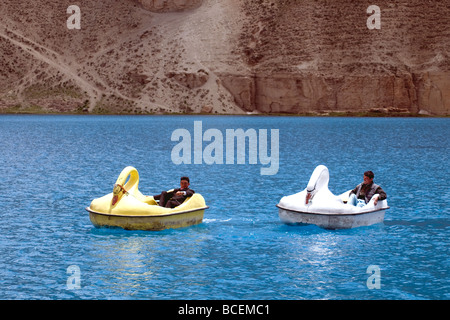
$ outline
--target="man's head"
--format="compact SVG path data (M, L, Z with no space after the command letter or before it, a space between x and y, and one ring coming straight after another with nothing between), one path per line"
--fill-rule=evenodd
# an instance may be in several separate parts
M188 188L190 184L189 178L185 176L183 176L182 178L181 176L180 183L180 187L184 189Z
M373 182L374 174L372 171L368 171L364 172L364 178L363 176L364 184L369 184Z

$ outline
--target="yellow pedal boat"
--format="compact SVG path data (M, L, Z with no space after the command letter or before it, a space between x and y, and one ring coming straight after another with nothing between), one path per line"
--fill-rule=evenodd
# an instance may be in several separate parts
M202 223L204 214L204 210L208 208L202 195L195 192L192 197L188 197L182 204L174 208L167 208L159 206L152 196L145 196L138 190L139 176L138 172L134 167L128 166L120 174L113 188L113 192L102 197L93 200L87 209L91 221L95 227L120 227L127 230L160 230L185 227Z

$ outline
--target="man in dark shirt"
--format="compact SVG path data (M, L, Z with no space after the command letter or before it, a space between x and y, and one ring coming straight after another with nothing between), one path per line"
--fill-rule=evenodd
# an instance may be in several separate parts
M180 205L184 202L186 198L190 197L196 192L189 188L190 182L188 177L185 176L180 178L180 188L174 189L170 191L162 191L161 194L152 196L155 200L159 200L159 205L163 207L172 208Z
M377 194L374 199L374 205L377 205L378 200L383 200L387 198L387 196L383 189L377 184L373 183L374 173L371 171L364 172L363 183L360 184L354 189L350 192L350 197L353 193L356 197L356 199L362 199L367 204L375 194Z

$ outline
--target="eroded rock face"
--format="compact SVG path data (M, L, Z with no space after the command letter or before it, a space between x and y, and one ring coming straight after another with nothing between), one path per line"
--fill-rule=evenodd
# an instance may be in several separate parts
M179 112L228 113L236 114L248 112L289 113L368 112L403 112L450 116L450 38L448 21L450 6L448 1L403 1L377 0L381 12L381 30L369 30L366 25L368 2L345 0L336 1L322 0L137 0L81 1L81 30L69 30L64 23L68 17L66 3L56 0L31 1L23 0L2 0L0 13L0 113L39 106L45 111L80 112L147 113ZM176 12L175 14L154 14L152 13Z
M415 0L401 3L394 3L383 0L376 2L381 11L381 30L370 30L365 26L367 4L346 0L331 2L323 0L243 2L244 13L257 19L249 20L244 26L247 32L241 34L241 49L245 60L252 69L253 74L247 74L247 83L243 84L243 74L238 74L234 78L228 74L224 83L234 95L236 102L247 110L257 110L263 112L297 113L314 112L364 112L371 111L416 113L420 111L437 115L449 114L448 97L450 89L450 40L446 34L449 22L444 22L446 14L450 14L450 7L445 2L434 2L429 6L423 6ZM242 99L243 94L253 99ZM254 84L248 84L251 78Z
M177 83L190 89L197 88L202 86L208 81L209 77L207 72L203 70L200 70L196 72L169 72L167 75L168 78L173 78Z
M427 72L421 74L415 75L417 83L418 112L423 111L427 113L441 115L450 115L450 73L440 72Z
M241 108L246 111L250 112L256 110L256 105L255 101L256 95L256 82L254 76L250 76L235 74L220 74L219 76L221 80L224 87L233 95L235 103Z
M193 9L198 7L202 5L203 0L137 0L145 9L154 12L166 12L181 11Z
M245 77L238 75L222 75L223 84L233 95L237 104L246 111L257 111L265 113L286 113L293 114L297 113L354 112L412 113L417 113L422 110L427 114L442 115L450 114L450 73L433 73L427 72L419 74L404 73L395 75L378 75L337 77L323 76L315 74L299 74L285 73Z

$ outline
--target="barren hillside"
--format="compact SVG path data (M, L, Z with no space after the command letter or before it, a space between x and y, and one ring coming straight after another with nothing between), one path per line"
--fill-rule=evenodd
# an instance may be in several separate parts
M0 5L0 112L42 112L145 113L177 112L186 113L243 113L247 112L290 113L365 112L450 114L450 0L426 1L375 1L381 10L381 29L368 30L366 22L370 15L366 10L374 2L365 0L124 0L64 2L55 0L31 1L5 0ZM80 8L81 29L68 29L66 22L70 15L66 9L73 4Z

